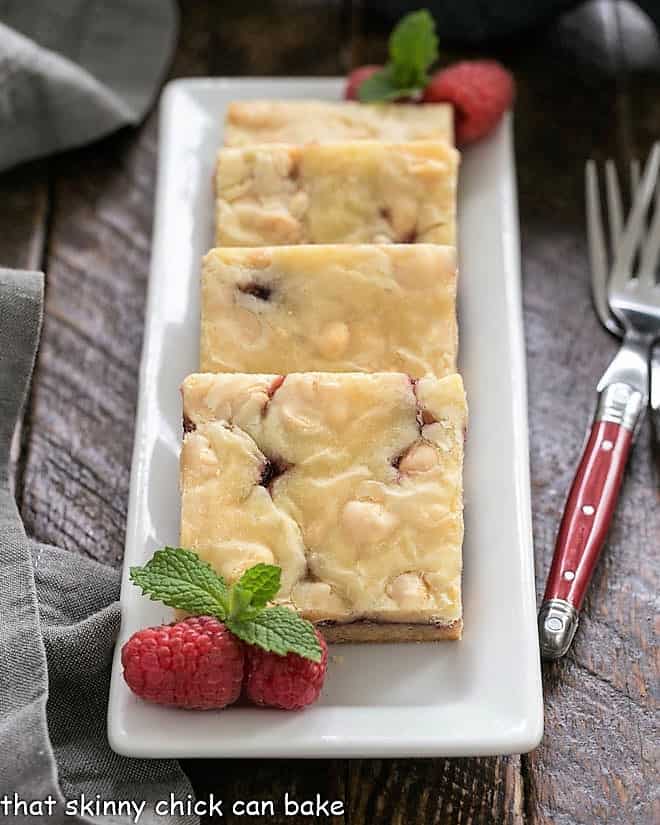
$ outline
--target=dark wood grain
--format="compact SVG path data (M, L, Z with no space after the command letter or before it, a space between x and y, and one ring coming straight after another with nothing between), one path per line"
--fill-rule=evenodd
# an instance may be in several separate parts
M347 791L345 785L345 760L216 760L192 761L188 760L182 764L194 785L199 798L208 798L211 793L225 800L223 818L204 818L205 825L224 823L231 825L240 825L246 821L279 825L308 825L313 822L325 822L334 825L344 825L350 820L343 814L317 817L295 812L294 806L286 814L285 796L300 805L306 802L316 806L317 796L331 803L339 803L343 809L347 807ZM258 803L272 801L274 812L266 810L263 816L256 815L247 817L239 810L234 813L231 808L236 801ZM307 811L311 809L306 806L300 810Z
M519 757L471 759L356 760L350 763L349 778L350 806L348 816L348 823L387 823L393 825L408 825L413 822L428 825L445 825L452 823L519 825L524 824L523 791Z
M61 546L118 566L122 555L148 259L155 161L155 129L152 120L139 133L127 132L59 159L52 186L53 214L47 250L47 284L44 326L32 396L31 431L23 475L23 516L29 532Z
M657 469L650 456L648 428L640 434L605 554L597 569L574 648L563 662L544 667L546 731L541 748L523 757L451 760L189 761L184 764L201 797L211 792L227 800L282 800L286 791L300 799L320 797L345 801L346 814L331 821L361 825L436 823L440 825L649 825L660 817L654 798L657 752L653 747L658 678L653 631L660 521ZM126 130L86 149L24 167L0 178L0 264L47 268L47 297L44 333L24 437L18 494L28 529L39 538L118 566L122 554L150 242L156 151L156 121L153 113L139 130ZM499 43L492 53L515 70L519 89L516 126L530 409L531 464L538 593L542 593L564 497L573 473L591 411L595 384L617 344L599 325L590 305L583 211L583 166L586 156L615 157L620 163L644 154L660 133L660 49L656 36L630 4L597 1L514 43ZM336 74L353 64L383 61L387 30L377 15L366 16L359 2L311 0L229 0L182 2L181 35L171 76L201 75ZM308 817L285 818L280 804L274 818L250 817L252 822L297 823L316 821ZM442 54L445 62L463 54L456 51ZM246 819L226 815L220 822Z

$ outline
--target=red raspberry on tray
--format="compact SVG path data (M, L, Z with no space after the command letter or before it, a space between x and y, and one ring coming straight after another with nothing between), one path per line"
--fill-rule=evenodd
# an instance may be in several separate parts
M322 649L322 657L319 663L293 653L283 656L267 652L261 648L249 645L246 648L246 676L245 683L247 696L253 704L288 710L299 710L315 702L319 695L324 682L328 653L327 645L322 635L317 631L315 632Z
M135 694L146 700L161 704L190 709L219 709L236 702L241 692L244 670L244 646L217 618L200 616L167 625L143 629L133 634L123 647L121 657L126 682Z
M130 568L130 579L150 598L195 615L177 623L144 629L133 634L122 649L121 660L127 685L138 697L155 703L189 709L221 709L239 699L245 675L247 694L255 703L289 709L299 709L315 701L323 685L327 664L327 645L313 625L284 605L268 605L280 590L282 570L277 566L260 563L247 569L231 586L192 550L167 547L155 552L147 564ZM246 666L249 652L250 672Z
M435 73L424 91L422 100L426 103L434 103L447 102L453 104L455 112L455 126L457 143L464 146L485 136L495 127L506 110L510 108L513 102L515 91L514 81L511 73L494 60L476 60L459 62Z

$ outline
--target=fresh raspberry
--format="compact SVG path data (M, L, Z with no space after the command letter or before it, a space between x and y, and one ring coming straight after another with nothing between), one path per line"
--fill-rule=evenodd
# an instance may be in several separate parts
M246 646L246 692L249 699L256 705L269 706L287 710L298 710L311 704L317 699L323 686L327 665L328 652L326 642L317 629L316 634L322 649L322 660L317 663L293 653L281 656L251 645Z
M423 94L423 102L433 103L448 102L454 104L456 138L458 145L467 144L485 136L496 126L504 112L511 107L514 98L515 88L513 77L505 68L495 61L485 60L459 62L435 73Z
M220 709L236 701L240 695L244 671L244 647L219 620L212 617L203 616L188 618L180 622L144 629L133 634L123 647L121 656L125 681L133 692L143 699L160 704L192 709Z
M346 83L344 95L346 100L359 100L358 89L363 82L374 74L382 69L382 66L376 65L366 65L355 69L348 75Z

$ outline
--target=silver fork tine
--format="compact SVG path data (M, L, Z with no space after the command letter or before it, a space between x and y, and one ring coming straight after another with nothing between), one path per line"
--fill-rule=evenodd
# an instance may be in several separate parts
M606 192L610 233L610 252L613 260L621 237L623 220L622 213L621 197L616 168L612 159L607 159L605 169Z
M656 281L655 279L659 253L660 253L660 186L656 186L654 214L648 230L647 238L643 248L639 270L640 285L648 287L655 286Z
M655 189L660 165L660 143L655 143L639 186L625 230L615 256L610 281L610 292L623 290L632 270L633 259L645 225L645 220L648 208Z
M607 285L608 265L606 245L604 235L596 165L592 159L586 163L585 178L587 217L587 231L591 273L592 298L600 320L606 327L612 331L612 318L607 300Z

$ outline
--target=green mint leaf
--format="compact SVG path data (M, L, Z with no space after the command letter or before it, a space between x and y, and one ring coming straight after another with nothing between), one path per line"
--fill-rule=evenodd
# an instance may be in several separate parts
M187 549L167 547L155 552L151 560L142 567L132 567L129 574L132 581L152 600L158 600L168 606L186 611L194 615L213 615L224 621L228 613L229 591L223 578L193 552Z
M235 585L229 590L228 611L228 618L234 618L236 619L243 618L249 610L252 597L252 593L248 590L242 590Z
M313 625L288 608L280 605L263 609L260 613L250 620L242 620L228 619L227 625L233 634L249 644L257 645L267 651L282 655L291 652L316 662L321 661L322 651Z
M424 9L405 15L393 30L390 36L389 43L390 62L392 67L392 81L400 88L410 87L422 89L428 79L427 71L438 58L438 40L435 29L435 22L429 11Z
M395 82L392 76L392 70L389 66L372 75L363 81L358 88L358 96L360 101L365 103L383 101L394 100L402 96L402 92Z
M361 102L389 101L414 96L423 90L429 80L428 71L438 56L438 41L433 18L427 10L420 10L404 16L392 31L389 41L389 62L385 67L362 82L358 89L358 97Z
M232 592L236 591L245 600L241 606L249 606L256 609L261 609L278 594L281 583L281 568L277 566L259 563L244 572L240 579L232 588Z

